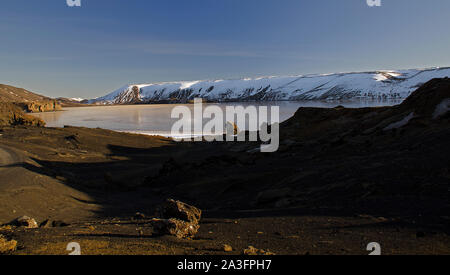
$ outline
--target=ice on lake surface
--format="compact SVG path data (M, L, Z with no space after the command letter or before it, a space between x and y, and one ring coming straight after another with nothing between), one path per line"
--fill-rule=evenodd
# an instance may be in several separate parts
M47 123L47 127L57 127L72 126L94 128L100 128L119 131L148 134L153 135L170 135L172 126L178 119L171 119L171 110L177 106L187 106L193 114L194 104L156 104L154 105L127 105L105 106L81 107L64 108L64 110L57 112L32 114L42 119ZM260 102L223 103L211 104L203 104L203 108L212 105L217 105L224 111L226 106L268 106L270 114L270 106L279 106L280 114L280 122L287 120L301 107L313 107L332 108L340 105L350 108L389 106L400 104L402 100L388 100L384 101L374 100L355 99L350 101L296 101ZM203 124L207 123L210 119L203 119Z

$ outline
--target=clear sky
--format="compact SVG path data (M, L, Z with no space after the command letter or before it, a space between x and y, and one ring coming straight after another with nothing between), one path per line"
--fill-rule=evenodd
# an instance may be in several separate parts
M144 83L166 81L250 77L270 75L289 75L373 70L378 69L400 69L439 66L450 66L450 0L382 0L382 7L369 7L364 0L82 0L82 7L68 7L65 0L2 0L0 11L0 83L18 86L53 97L58 96L92 98L106 94L128 83Z

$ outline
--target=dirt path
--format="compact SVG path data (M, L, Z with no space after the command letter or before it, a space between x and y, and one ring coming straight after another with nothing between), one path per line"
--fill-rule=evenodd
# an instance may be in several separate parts
M25 158L14 150L6 146L0 145L0 191L5 191L15 185L18 181L19 176L22 175L22 169L20 169L20 164L23 163Z
M42 221L50 217L68 220L75 220L92 216L94 211L99 207L95 205L91 205L81 202L90 200L88 196L63 184L57 179L32 171L29 167L34 167L38 165L28 158L25 152L20 152L0 144L0 224L6 223L15 218L25 215L35 217L38 221Z
M22 161L22 158L18 156L19 155L10 149L1 145L0 146L0 167L3 166L8 165Z

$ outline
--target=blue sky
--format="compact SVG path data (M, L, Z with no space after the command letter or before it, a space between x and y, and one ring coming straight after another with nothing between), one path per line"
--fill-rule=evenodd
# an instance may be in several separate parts
M284 75L389 69L398 69L440 66L450 66L450 0L382 0L382 7L368 7L365 0L136 0L82 0L82 7L69 8L64 0L3 0L0 12L0 83L18 86L53 97L58 96L92 98L106 94L128 83L144 83L164 81L251 77L269 75Z

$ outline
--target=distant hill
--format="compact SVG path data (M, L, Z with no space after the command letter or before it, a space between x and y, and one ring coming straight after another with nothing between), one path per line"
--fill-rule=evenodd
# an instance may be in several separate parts
M78 107L87 106L88 104L88 100L80 99L66 98L60 97L55 99L63 106L61 107Z
M89 103L96 104L122 104L171 103L188 102L195 98L202 98L208 101L218 102L235 101L267 101L288 100L292 101L309 100L343 100L356 98L369 99L405 99L421 85L434 78L450 77L450 68L431 68L429 69L417 69L393 71L378 71L354 73L339 73L323 75L290 76L280 77L267 77L250 79L194 81L186 82L172 82L145 84L135 84L127 85L105 96L90 100Z
M44 96L28 91L24 89L2 84L0 84L0 103L12 103L21 108L27 112L39 112L56 111L61 109L61 104L57 100Z
M11 86L2 84L0 84L0 102L12 102L16 103L23 102L48 101L53 99L28 91L24 89Z

